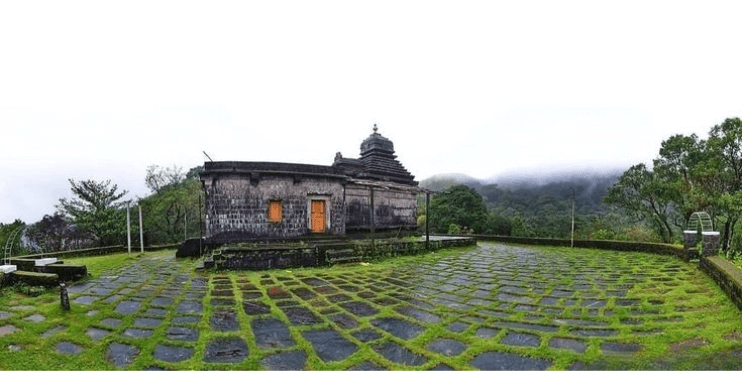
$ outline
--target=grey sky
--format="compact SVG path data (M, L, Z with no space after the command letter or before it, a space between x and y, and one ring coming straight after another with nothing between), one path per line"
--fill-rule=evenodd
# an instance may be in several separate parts
M705 135L712 125L742 114L742 54L738 22L742 7L739 2L623 1L619 2L571 1L466 2L404 1L137 2L0 2L0 175L0 223L19 218L31 223L52 212L59 197L71 197L67 178L111 180L135 196L145 196L144 176L147 165L192 167L204 163L203 149L215 160L272 161L330 164L338 150L348 157L358 157L360 142L370 134L374 120L379 122L380 133L394 141L399 160L420 180L437 173L460 172L484 179L502 173L552 171L556 169L619 168L653 160L663 139L677 133Z

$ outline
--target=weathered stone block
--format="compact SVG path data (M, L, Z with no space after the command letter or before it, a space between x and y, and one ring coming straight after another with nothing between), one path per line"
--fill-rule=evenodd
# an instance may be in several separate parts
M718 249L720 241L720 232L702 232L702 236L703 250L702 252L703 256L713 256L718 255Z

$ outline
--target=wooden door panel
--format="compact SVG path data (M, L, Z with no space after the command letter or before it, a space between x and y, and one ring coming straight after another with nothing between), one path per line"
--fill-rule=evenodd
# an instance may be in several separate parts
M325 200L311 200L311 224L310 228L313 233L324 233L326 229L326 217Z

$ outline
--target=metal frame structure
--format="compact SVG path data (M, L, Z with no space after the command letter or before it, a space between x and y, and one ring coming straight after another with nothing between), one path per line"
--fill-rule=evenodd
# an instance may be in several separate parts
M10 265L12 248L13 246L13 242L17 237L19 232L23 230L26 227L18 227L10 234L5 246L4 253L3 265Z
M709 214L705 212L695 212L691 214L688 220L686 230L691 231L697 231L700 222L702 232L708 232L713 231L713 223L711 218Z

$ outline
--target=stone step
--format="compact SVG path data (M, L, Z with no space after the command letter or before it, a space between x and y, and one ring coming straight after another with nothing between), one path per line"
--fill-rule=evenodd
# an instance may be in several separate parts
M361 262L361 257L357 255L356 251L353 249L344 249L340 250L326 250L326 259L330 264L337 263Z
M50 264L42 268L44 273L48 273L57 274L61 280L67 281L74 280L78 280L84 278L87 274L87 267L84 265L51 264Z
M328 259L328 261L332 264L336 264L355 263L360 262L362 261L361 257L355 256L351 256L353 257L347 257Z
M24 271L15 271L10 274L14 282L18 281L32 285L51 286L55 286L59 284L59 275L52 273L43 273Z

